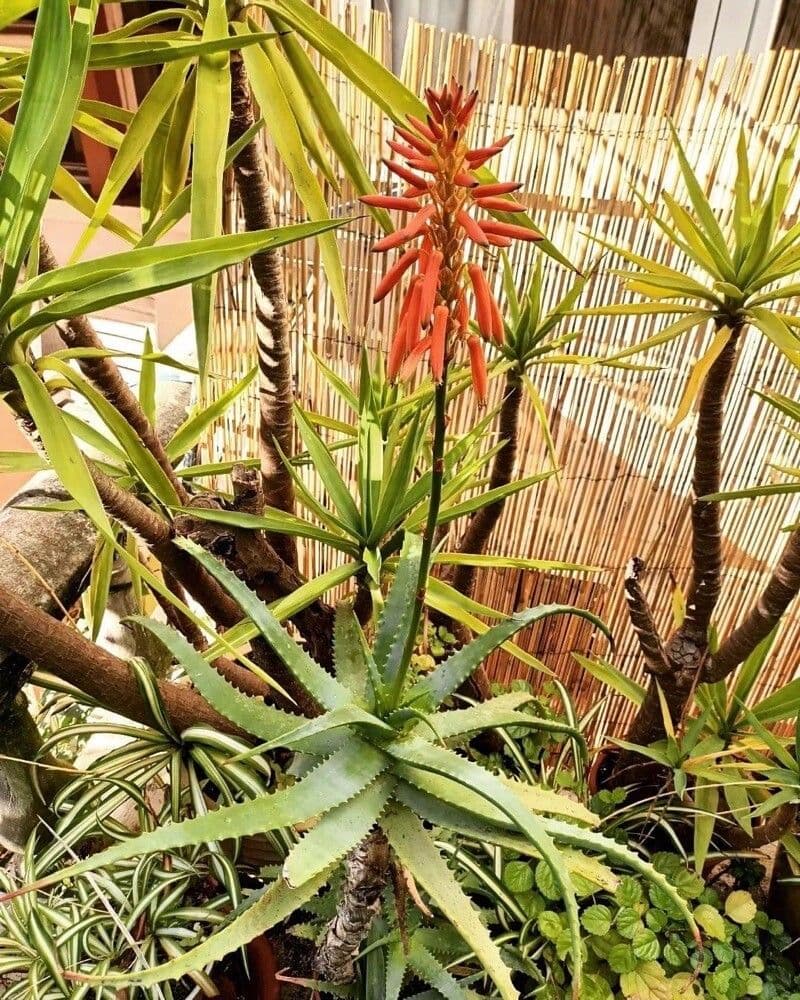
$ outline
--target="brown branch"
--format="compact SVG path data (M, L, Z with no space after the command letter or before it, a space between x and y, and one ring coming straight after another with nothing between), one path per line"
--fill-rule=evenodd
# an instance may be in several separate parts
M706 647L708 630L721 588L722 550L719 502L698 499L721 490L722 436L725 404L736 362L741 326L733 328L728 342L709 370L700 393L698 417L695 439L692 512L692 575L687 594L687 607L684 621L679 631L702 648ZM719 320L716 328L721 329L724 324Z
M0 583L0 645L36 663L79 689L111 710L135 721L151 724L155 721L127 663L93 643L76 631L29 604ZM167 713L176 731L180 732L192 726L203 725L228 733L240 734L238 728L218 713L191 687L167 681L158 681L159 690Z
M645 571L645 563L635 555L629 563L624 582L625 593L628 604L629 616L648 669L653 674L663 674L671 670L671 666L666 656L660 636L648 602L641 585L640 580Z
M800 591L800 529L795 529L790 535L779 560L761 596L742 622L723 641L704 672L703 680L712 683L723 679L751 654L756 646L770 634Z
M143 410L137 398L123 378L115 361L111 357L80 358L78 364L84 374L126 420L159 464L169 479L181 503L187 503L188 497L185 488L175 473L165 448ZM104 345L87 317L81 315L70 318L59 330L62 338L69 348L84 348L103 349ZM40 239L39 264L40 273L48 272L58 267L57 260L43 235Z
M264 490L271 506L289 512L293 511L295 500L292 479L283 464L278 446L287 456L293 452L293 390L291 364L291 345L281 257L277 250L267 250L252 257L250 262L257 292L255 314L258 336L260 419L260 452ZM245 147L234 161L233 170L247 231L274 228L276 223L272 206L262 142L260 135ZM255 119L249 83L241 53L231 52L232 108L228 140L235 143L254 123ZM271 544L288 565L297 566L296 546L292 537L276 535Z

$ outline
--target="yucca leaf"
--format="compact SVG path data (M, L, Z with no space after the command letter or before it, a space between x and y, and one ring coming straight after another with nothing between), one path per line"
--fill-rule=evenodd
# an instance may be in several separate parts
M747 148L747 137L743 126L739 132L737 143L737 171L734 184L735 194L733 221L736 244L736 257L734 263L740 268L747 246L750 241L752 229L752 206L750 194L751 184Z
M82 186L60 163L56 168L52 183L52 192L85 217L91 218L95 209L95 201ZM135 243L138 238L137 233L128 225L110 213L103 222L103 227L131 244ZM7 155L13 127L9 122L0 119L0 155Z
M349 489L330 455L329 450L299 407L295 405L295 416L301 438L313 461L315 468L340 516L353 536L358 538L362 532L361 516Z
M357 555L359 551L357 546L343 536L326 531L303 519L279 510L266 509L261 515L253 515L243 512L212 508L190 507L192 508L176 508L179 512L188 514L202 520L254 530L261 530L310 538L323 542L333 548L351 555Z
M97 200L94 213L72 256L72 261L80 258L100 225L113 208L122 189L138 165L146 148L163 121L167 110L182 87L188 64L185 59L166 65L143 99L131 121L113 161L104 185Z
M27 407L40 435L45 452L64 489L77 501L102 535L110 539L114 537L112 529L82 455L64 420L62 413L51 398L45 385L34 371L28 365L18 364L11 367L24 398Z
M723 281L732 281L736 277L732 264L727 264L724 257L720 256L715 246L691 216L668 192L663 191L662 198L677 230L683 236L689 257L709 274Z
M191 183L175 194L155 222L138 241L137 246L140 248L153 245L168 231L190 212L192 187ZM225 158L225 167L229 167L242 149L258 135L263 125L263 119L259 119L250 126L243 135L228 147ZM193 75L184 87L183 94L191 86L194 78ZM186 175L185 169L178 183L182 183ZM174 115L170 133L171 135L173 126L177 127ZM168 182L168 177L165 177L165 186ZM176 103L176 115L178 106Z
M573 651L571 655L586 671L616 692L623 695L636 705L641 705L644 700L646 693L646 688L634 680L626 676L623 672L606 661L596 657L590 658Z
M762 307L753 307L748 310L749 319L767 338L779 352L785 356L795 367L800 367L800 340L778 313Z
M62 318L92 312L123 302L173 288L246 259L255 253L301 239L323 228L332 228L341 222L307 224L257 232L230 235L172 245L169 259L142 264L140 254L151 255L153 248L131 250L131 268L81 289L58 296L13 330L6 339L11 344L30 330L40 330Z
M140 362L140 374L138 392L139 402L143 411L153 426L155 426L156 416L156 366L154 358L151 334L148 326L145 332L143 347L143 351Z
M484 634L476 638L443 661L428 675L413 686L405 699L406 703L438 706L460 687L463 682L484 662L488 656L520 630L550 617L567 614L583 618L591 623L610 639L608 629L597 616L586 610L564 605L551 604L516 612L505 621L491 628Z
M681 396L676 412L668 425L668 430L674 430L688 415L694 402L700 391L711 368L730 340L732 332L727 326L716 331L709 347L697 362L692 366Z
M719 801L719 790L716 785L712 785L704 778L697 776L694 792L694 802L696 810L693 820L694 833L693 846L693 858L695 871L699 874L703 871L716 821L716 817Z
M39 369L55 371L81 395L86 399L123 448L127 460L140 476L152 493L162 504L169 505L177 503L177 495L165 472L124 417L94 386L67 364L50 356L46 356L36 365Z
M5 0L2 11L0 11L0 29L4 29L34 10L39 7L39 0Z
M312 827L292 850L283 865L283 876L289 885L299 886L341 860L366 837L379 820L390 799L395 783L391 776L380 776L372 784L360 792L356 797L329 811Z
M555 474L552 470L519 479L511 483L481 492L474 497L457 504L441 509L437 523L444 524L472 513L499 500L504 499L548 479ZM409 526L412 530L417 527L417 521L421 519L421 516L410 519Z
M50 468L49 460L34 452L20 452L0 451L0 472L33 472L42 471Z
M384 818L382 826L400 860L473 950L497 987L503 1000L517 1000L518 994L512 983L510 973L503 961L499 950L469 899L459 885L428 833L414 814L402 806L391 810Z
M114 548L102 536L97 542L91 568L88 593L90 610L91 634L92 641L96 641L100 631L107 605L114 566Z
M223 60L227 63L228 53L234 49L240 49L247 45L260 43L274 37L273 33L257 32L244 39L228 37L226 16L223 35L217 28L208 31L204 30L202 39L185 33L158 34L152 33L139 37L107 40L101 35L92 45L89 67L93 70L131 68L155 65L164 65L179 60L197 59L201 67L204 60L222 56L217 60L221 66ZM204 27L208 29L209 21L213 21L213 5L204 18ZM213 112L213 108L207 107L209 113ZM222 28L222 21L217 24Z
M192 240L218 237L222 233L223 179L231 105L231 76L229 55L215 48L221 42L234 48L241 39L228 37L228 21L225 0L208 0L196 77L196 92L192 162L192 190L190 210L190 232ZM201 380L205 378L208 358L211 319L216 287L215 275L211 272L192 284L192 297L197 351Z
M260 46L247 46L242 52L252 88L278 153L293 181L297 195L312 220L327 221L330 217L327 204L316 177L307 162L301 135L295 117L270 60ZM320 230L319 244L322 263L339 316L345 326L349 324L347 291L337 242L334 235ZM242 37L247 37L248 29L243 25L233 25Z
M349 693L339 682L314 661L307 652L290 637L274 614L237 576L200 546L187 539L182 539L180 543L211 574L242 608L243 614L250 618L275 652L307 692L324 708L328 710L348 705L351 700Z
M301 84L287 60L283 46L276 41L261 45L263 50L267 54L278 82L294 114L304 147L326 180L337 194L341 195L341 189L313 119L312 107ZM257 24L250 18L251 31L257 31Z
M582 573L599 572L601 567L588 564L569 563L557 560L531 559L489 554L479 554L452 552L443 552L435 554L432 560L433 564L450 565L465 565L483 567L506 568L515 568L538 572L557 572Z
M97 6L96 0L77 0L71 23L68 0L41 0L26 74L14 127L0 181L0 244L3 248L3 262L0 298L6 299L12 292L24 260L39 225L71 128L73 117L82 91Z
M669 122L670 127L681 171L688 194L709 245L714 250L716 258L728 272L733 273L733 265L725 239L714 212L696 176L689 163L673 123Z
M280 44L291 66L294 76L304 91L309 104L328 142L358 194L374 193L376 189L369 174L328 90L305 50L294 34L280 18L273 14L272 21L279 33ZM394 231L388 211L378 208L370 208L370 212L385 232Z

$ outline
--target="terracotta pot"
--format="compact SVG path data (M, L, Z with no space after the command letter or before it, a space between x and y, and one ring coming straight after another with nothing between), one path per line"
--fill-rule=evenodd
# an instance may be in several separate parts
M272 943L262 934L246 945L249 974L244 970L240 961L236 960L235 967L218 973L213 979L223 1000L281 1000L281 987L276 977L278 970Z

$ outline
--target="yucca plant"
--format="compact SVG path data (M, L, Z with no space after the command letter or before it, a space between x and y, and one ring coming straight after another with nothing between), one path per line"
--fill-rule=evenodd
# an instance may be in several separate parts
M664 191L664 213L643 202L644 208L654 224L683 255L690 273L603 243L634 268L619 272L625 288L639 298L635 301L576 311L581 315L628 316L640 314L663 316L670 321L659 334L609 355L606 360L622 360L693 332L701 335L710 324L714 334L690 372L673 424L686 418L697 400L692 509L692 575L679 621L670 636L660 636L641 584L642 561L633 558L624 582L632 621L651 680L627 737L629 742L644 746L665 736L662 700L673 723L677 725L697 684L722 682L768 637L800 590L800 532L792 531L761 597L737 627L711 645L714 613L721 594L724 575L719 504L722 484L725 401L744 337L754 332L764 337L792 366L800 366L800 343L797 319L779 310L779 304L797 294L800 287L794 280L800 267L800 226L781 227L795 160L796 137L790 141L774 165L773 175L761 190L753 190L748 164L745 132L738 139L734 205L729 226L723 228L703 191L673 130L674 147L688 198L688 206ZM629 765L632 756L623 752L619 765Z

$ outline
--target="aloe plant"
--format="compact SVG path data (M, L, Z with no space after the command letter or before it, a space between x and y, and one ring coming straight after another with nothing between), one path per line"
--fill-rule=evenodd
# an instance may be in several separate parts
M408 677L407 639L413 620L414 595L423 545L419 536L407 534L396 577L369 645L348 602L337 608L335 639L336 676L326 673L283 628L275 617L233 573L189 541L183 543L240 605L298 681L324 712L306 721L237 691L177 632L146 617L137 621L161 640L214 708L261 741L257 753L279 746L294 749L310 761L306 773L290 787L130 838L25 886L22 891L36 890L143 855L316 821L285 859L280 877L262 895L246 901L225 925L192 951L149 970L107 973L104 984L154 984L206 966L282 919L318 892L336 865L379 824L393 852L474 951L504 998L518 996L497 947L469 904L425 827L426 820L459 832L479 832L483 839L516 844L523 852L545 859L563 899L570 926L575 996L580 995L581 949L573 885L559 846L595 853L645 873L672 894L692 927L692 918L673 890L633 852L591 830L596 818L580 805L545 790L503 779L447 746L496 726L551 727L552 723L518 710L531 696L519 692L462 710L441 711L446 700L499 644L524 627L557 614L576 614L602 627L591 613L551 604L518 613L445 659L430 675Z

